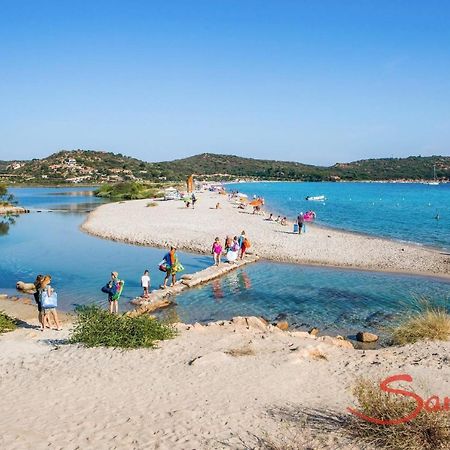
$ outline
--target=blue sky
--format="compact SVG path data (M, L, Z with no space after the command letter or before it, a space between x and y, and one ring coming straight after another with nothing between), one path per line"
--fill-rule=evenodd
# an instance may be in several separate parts
M42 157L61 149L86 148L119 152L152 161L173 159L204 152L228 153L251 157L291 160L317 164L325 164L374 157L441 154L450 155L450 7L447 1L359 1L279 0L91 1L0 0L0 159Z

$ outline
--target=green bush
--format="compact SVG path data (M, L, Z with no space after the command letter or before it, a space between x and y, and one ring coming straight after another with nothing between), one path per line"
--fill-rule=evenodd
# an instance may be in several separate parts
M2 311L0 311L0 334L6 332L12 331L15 330L17 326L16 321L7 315Z
M80 343L88 347L95 347L100 346L130 349L145 347L150 348L155 347L157 341L169 339L173 338L177 332L170 326L160 322L156 319L148 316L130 317L124 314L120 315L111 314L107 311L95 305L90 305L77 308L77 318L70 339L70 343Z
M158 197L159 193L159 189L149 185L139 182L121 182L116 184L107 184L103 185L96 191L95 195L99 197L121 200L131 200Z

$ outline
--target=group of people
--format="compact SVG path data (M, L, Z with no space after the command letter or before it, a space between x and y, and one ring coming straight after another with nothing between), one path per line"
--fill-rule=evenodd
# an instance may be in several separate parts
M224 255L229 263L235 263L239 259L243 259L247 250L250 248L251 244L249 240L246 235L244 229L239 236L234 236L232 239L231 236L226 236L223 247L220 241L219 237L216 237L212 245L211 252L213 256L215 265L219 266L221 262L222 255Z
M284 226L287 225L287 218L286 216L282 218L282 217L278 215L276 219L271 212L269 216L269 217L265 220L274 222L279 223Z
M314 221L316 217L316 213L313 211L307 211L306 213L300 212L295 220L294 225L294 233L301 234L302 232L306 232L305 222L309 222ZM285 227L288 224L286 215L285 217L277 216L275 219L274 214L270 213L269 217L264 220L278 223Z
M194 193L193 192L191 196L184 197L183 202L184 200L186 208L189 208L192 203L192 208L195 209L195 204L197 201L197 199Z
M51 275L37 275L36 279L34 283L35 289L34 298L37 304L38 310L38 318L41 331L47 328L51 328L59 331L62 330L56 309L57 307L57 295L51 284ZM51 320L53 321L55 327L52 327Z
M165 273L164 283L159 287L162 289L166 289L170 277L171 279L171 286L174 286L176 282L176 274L184 270L184 268L179 261L175 246L171 246L170 251L166 253L163 259L158 266L159 270ZM125 281L120 279L118 272L111 272L111 278L101 290L108 295L109 309L112 314L117 314L119 301L121 295L124 287ZM142 296L144 298L149 298L151 283L150 273L148 269L145 269L141 278L141 286L143 291Z

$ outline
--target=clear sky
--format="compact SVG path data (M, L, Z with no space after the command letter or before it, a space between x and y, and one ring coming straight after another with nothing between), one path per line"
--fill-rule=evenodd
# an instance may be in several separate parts
M243 0L83 1L0 0L0 159L43 157L61 149L98 149L124 153L149 161L165 160L208 152L326 164L373 157L441 154L450 156L450 5L449 1L417 0L334 0Z

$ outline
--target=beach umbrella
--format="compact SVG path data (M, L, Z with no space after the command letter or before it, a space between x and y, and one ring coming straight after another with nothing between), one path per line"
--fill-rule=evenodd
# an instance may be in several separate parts
M254 200L248 204L251 206L255 206L254 207L260 206L262 205L262 201L257 199L258 200Z
M244 198L248 198L248 195L241 193L239 193L239 196Z

